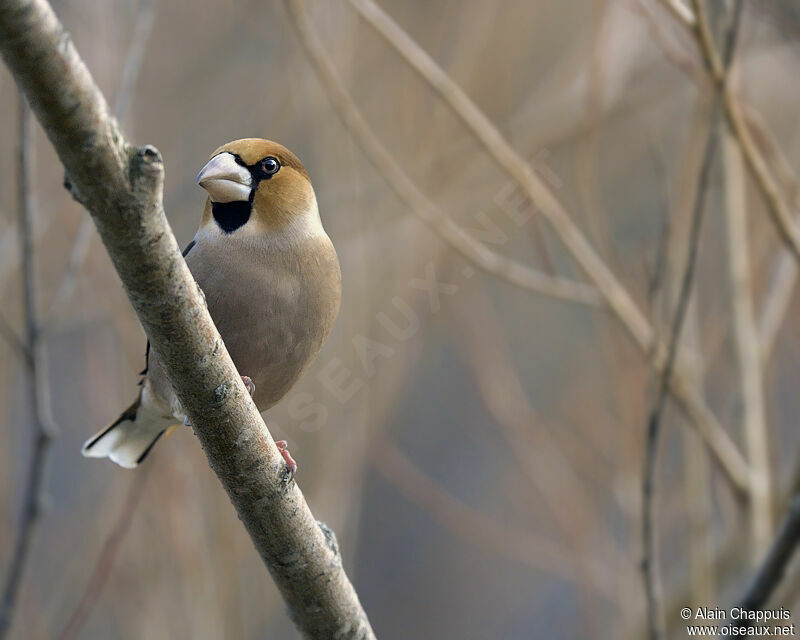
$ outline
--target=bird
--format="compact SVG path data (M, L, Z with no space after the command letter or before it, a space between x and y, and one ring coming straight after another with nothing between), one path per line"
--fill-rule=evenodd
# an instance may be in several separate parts
M238 370L259 411L264 412L285 396L316 358L338 315L341 295L341 272L336 250L323 227L309 174L297 156L281 144L261 138L246 138L230 142L216 149L195 180L208 194L197 234L183 252L188 267L204 294L208 310ZM163 369L160 358L148 341L137 397L118 419L86 441L81 451L85 457L108 458L125 469L139 466L164 434L189 421ZM290 480L297 468L284 440L275 442L285 461Z

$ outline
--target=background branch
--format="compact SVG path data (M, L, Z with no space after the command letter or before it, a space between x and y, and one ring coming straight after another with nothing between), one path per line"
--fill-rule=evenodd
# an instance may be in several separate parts
M676 184L680 186L671 206L671 211L662 290L656 301L658 306L654 321L663 338L676 308L676 302L680 295L681 281L691 241L689 237L709 127L708 101L701 91L694 98L685 142L678 151L681 160L677 169ZM713 475L708 453L694 431L684 428L680 438L682 443L682 459L681 476L686 507L687 543L691 602L714 602L716 578L712 557L714 536L712 523L714 510ZM691 376L690 383L701 391L705 388L707 364L713 361L714 350L709 348L702 330L701 317L706 301L698 285L692 289L681 344L688 353L687 375ZM673 620L666 605L662 608L665 620ZM674 416L676 423L685 420L685 416ZM669 184L666 174L663 179L665 185ZM669 589L665 589L665 596L669 594Z
M0 335L5 341L23 361L29 358L29 355L26 346L15 330L2 314L0 314Z
M722 99L720 95L715 93L710 111L708 130L691 219L688 254L677 300L674 318L671 324L666 363L660 379L656 398L649 416L647 426L642 491L642 533L643 551L642 568L645 586L645 595L649 637L653 640L658 640L664 636L664 621L661 606L660 578L658 567L658 547L654 522L654 487L657 468L657 456L662 417L665 409L670 376L677 358L681 331L688 307L697 259L706 196L714 157L718 142L718 122ZM716 56L708 58L709 66L714 70L718 65L724 74L732 62L740 21L742 4L739 0L732 12L726 35L726 43L721 62ZM696 2L697 31L710 38L710 25ZM756 355L758 359L757 341L753 327L753 341ZM753 490L751 470L751 495Z
M377 5L371 0L350 0L350 4L409 64L443 100L504 170L516 181L549 222L571 256L594 283L608 306L644 353L653 355L657 369L661 372L665 364L666 352L664 345L655 340L653 329L628 292L591 245L552 191L479 108L453 79ZM688 381L682 358L677 359L669 388L706 444L735 491L744 492L748 481L747 464L736 446L719 423L702 397Z
M697 18L695 31L702 53L716 90L721 97L727 122L740 147L747 166L766 202L769 214L781 239L797 260L800 260L800 230L794 222L791 209L784 199L776 182L748 127L742 108L732 90L729 74L730 60L727 53L720 55L715 44L707 11L702 0L693 0L694 10ZM741 12L744 3L737 1L734 5L734 10L737 14ZM737 29L737 33L730 34L729 38L734 41L739 33ZM727 43L728 52L733 51L732 43Z
M89 579L76 606L62 631L58 636L59 640L75 640L89 617L97 601L110 574L115 560L133 520L134 515L146 488L148 476L151 472L152 464L142 468L131 481L127 494L114 525L102 546Z
M742 426L751 471L749 509L751 537L751 556L754 562L760 560L772 537L771 468L768 445L768 436L763 393L762 356L752 297L751 267L747 225L745 179L740 150L730 135L726 132L723 144L723 153L725 173L725 207L731 292L731 303L734 345L738 365L739 381L739 395L743 407Z
M792 251L784 246L774 260L771 270L770 284L765 294L758 323L762 357L762 366L766 366L772 356L780 330L788 312L796 287L799 268ZM788 196L789 205L796 212L800 201L800 185L793 166L782 150L761 116L756 110L742 105L748 126L758 140L770 167L778 178ZM793 225L797 226L800 222L795 214Z
M285 483L285 465L264 422L248 394L205 307L202 296L182 258L163 211L163 166L160 154L153 147L133 148L126 142L92 78L53 11L44 0L10 0L0 5L0 52L59 155L75 188L88 208L153 348L161 355L164 367L212 467L221 481L288 606L295 623L307 637L373 638L374 634L338 557L313 517L296 483Z
M763 562L756 573L737 606L749 611L755 611L763 609L773 592L780 583L800 541L800 494L796 494L789 504L787 512L776 536ZM752 625L752 621L743 620L742 625Z
M652 640L657 640L663 636L663 620L660 603L660 592L653 507L654 481L656 473L658 444L662 418L668 394L669 381L677 356L681 332L688 307L697 259L706 193L716 145L716 127L712 122L705 147L691 223L688 252L673 319L670 328L667 357L660 379L656 399L648 419L642 489L642 531L643 551L642 568L644 579L649 635Z
M51 441L57 431L50 410L50 397L44 350L37 312L37 287L32 224L34 205L33 201L34 167L32 140L32 113L25 100L20 96L19 109L18 222L20 249L22 260L24 322L25 326L24 350L27 356L23 360L28 399L29 418L33 434L33 445L22 502L22 514L0 604L0 638L6 637L11 628L15 607L37 529L42 516L44 497L44 482Z
M591 285L548 274L504 257L469 235L423 194L403 171L399 164L374 135L336 73L324 49L307 16L301 0L286 0L287 11L314 68L340 118L355 137L369 159L378 169L391 187L410 210L435 231L440 238L470 262L484 270L524 289L561 299L593 306L602 306L603 302L596 288Z
M662 4L680 21L689 27L693 27L696 23L696 17L690 8L685 5L681 0L662 0Z

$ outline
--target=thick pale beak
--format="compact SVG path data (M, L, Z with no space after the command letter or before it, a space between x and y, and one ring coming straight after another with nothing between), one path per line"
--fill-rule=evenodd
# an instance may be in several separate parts
M212 201L222 203L248 200L252 186L252 178L250 172L244 167L236 163L232 154L225 152L213 157L202 169L198 175L196 180L199 185L208 191Z

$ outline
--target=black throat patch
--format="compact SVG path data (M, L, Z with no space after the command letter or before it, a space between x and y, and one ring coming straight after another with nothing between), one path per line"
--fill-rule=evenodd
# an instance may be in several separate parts
M212 212L215 220L224 233L230 234L248 222L251 213L252 203L249 201L235 201L226 203L212 202Z

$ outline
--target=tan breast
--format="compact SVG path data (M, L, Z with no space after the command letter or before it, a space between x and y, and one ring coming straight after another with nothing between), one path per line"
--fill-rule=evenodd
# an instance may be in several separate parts
M332 327L338 312L341 293L341 276L335 249L325 233L282 246L231 245L230 238L224 243L204 243L201 237L186 257L187 264L204 292L209 310L240 374L250 376L256 384L254 399L259 410L264 412L287 393L317 356ZM160 372L157 355L153 354L148 378L156 393L174 405L174 395Z

